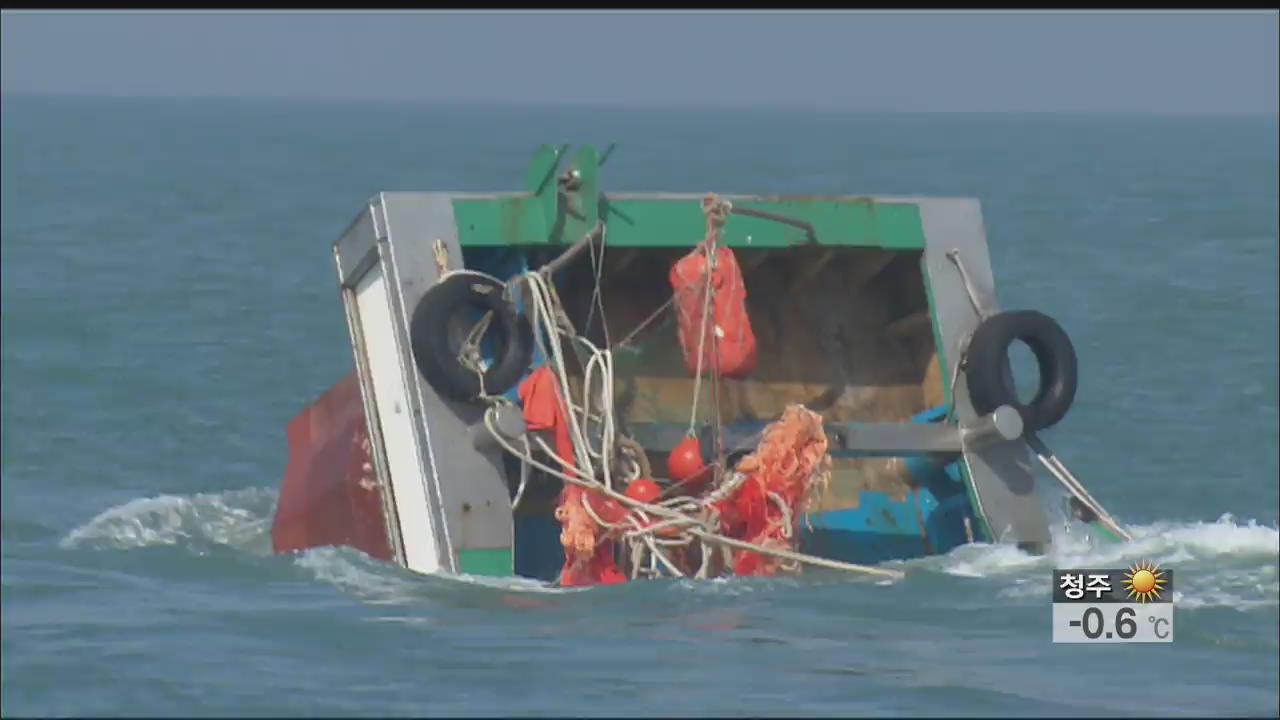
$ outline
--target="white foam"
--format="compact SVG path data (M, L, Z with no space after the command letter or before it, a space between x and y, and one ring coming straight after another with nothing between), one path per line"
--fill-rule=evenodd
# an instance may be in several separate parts
M164 495L133 500L106 510L72 531L59 542L60 548L69 549L85 547L127 549L161 545L194 544L219 544L262 554L269 551L269 527L276 494L260 487L218 493L185 495Z
M318 580L329 583L355 595L372 604L398 605L408 603L421 594L421 587L411 579L396 574L391 566L373 566L375 561L354 550L334 547L321 547L303 551L295 556L295 563L308 571Z
M258 555L271 555L270 530L277 492L258 487L230 491L187 495L166 494L136 499L108 509L68 533L58 544L64 549L132 549L156 546L187 546L198 552L210 545L222 545ZM577 592L588 588L557 588L532 579L442 574L422 577L374 559L348 548L321 547L295 554L294 562L322 581L333 584L373 604L401 604L425 600L440 581L482 586L510 592L531 593L554 593Z
M413 626L422 626L431 625L433 621L429 618L420 616L380 616L376 617L362 618L365 622L402 624Z
M964 577L999 578L1007 582L996 596L1011 598L1046 596L1051 592L1048 570L1055 568L1076 568L1125 567L1144 559L1179 572L1176 578L1175 602L1184 607L1231 607L1242 609L1280 605L1280 583L1277 579L1277 560L1280 556L1280 529L1251 521L1241 524L1228 514L1214 522L1160 523L1127 527L1134 540L1121 544L1089 538L1081 526L1054 532L1052 551L1045 556L1033 556L1008 545L965 545L942 557L921 559L907 565Z
M587 591L587 587L564 588L551 586L540 581L519 577L497 577L440 573L428 575L420 574L378 561L350 548L321 547L304 551L296 556L295 563L310 572L318 580L332 584L370 604L400 605L423 602L449 587L478 586L509 592L544 594L560 594Z
M1116 562L1131 561L1137 556L1157 562L1170 563L1219 559L1273 561L1280 556L1280 529L1261 525L1254 521L1241 525L1229 515L1224 515L1215 522L1169 523L1129 526L1133 540L1122 544L1091 539L1078 525L1072 532L1054 531L1051 552L1044 556L1029 555L1010 545L969 545L958 548L942 559L942 570L950 574L974 577L984 577L1016 572L1035 567L1104 567ZM917 562L927 564L935 560L931 558Z

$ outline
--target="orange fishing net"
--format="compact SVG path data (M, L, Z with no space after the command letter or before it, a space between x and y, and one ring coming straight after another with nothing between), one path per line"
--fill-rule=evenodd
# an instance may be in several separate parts
M604 528L597 524L583 506L583 498L588 496L594 510L601 507L603 498L598 492L575 485L566 485L554 515L562 526L561 542L565 552L565 563L561 572L561 585L568 586L616 583L626 581L627 577L617 568L614 556L614 542L606 538Z
M800 515L807 511L812 497L827 484L830 472L830 459L827 453L828 443L820 415L797 404L788 406L779 420L768 426L756 451L742 459L736 467L737 472L746 474L747 478L729 497L711 505L719 512L722 534L766 547L793 549ZM778 558L747 550L734 550L732 571L738 575L764 575L776 573L781 562Z
M801 515L807 512L815 495L826 487L830 471L827 440L820 415L799 405L790 405L779 419L767 427L755 452L742 459L735 470L747 476L726 498L708 505L718 513L721 534L767 548L795 550ZM560 581L564 586L617 583L629 579L617 566L614 554L617 531L597 523L596 517L607 523L617 523L625 512L598 491L567 484L554 515L562 526L561 542L566 552ZM791 567L777 557L750 550L734 549L730 567L722 568L736 575L770 575ZM702 560L697 546L668 548L668 558L685 573L690 575ZM676 535L675 528L656 531L659 537ZM584 499L591 504L595 517L584 508Z

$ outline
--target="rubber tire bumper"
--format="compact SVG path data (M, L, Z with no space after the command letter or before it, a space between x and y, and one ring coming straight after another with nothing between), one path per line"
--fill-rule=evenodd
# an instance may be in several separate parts
M468 401L478 398L482 392L480 377L475 371L462 365L449 343L449 322L456 312L467 306L495 313L486 334L498 333L496 359L484 374L483 392L493 395L505 393L525 375L532 361L533 343L532 330L526 317L518 314L512 304L505 299L503 285L490 278L467 274L448 276L426 292L415 307L410 325L410 341L414 360L419 372L438 393L453 400Z
M974 332L968 348L965 373L971 402L978 415L987 415L1002 405L1009 405L1020 411L1026 431L1034 431L1050 427L1060 421L1071 407L1077 390L1077 356L1068 335L1055 320L1037 311L1021 310L1001 313L985 319ZM1019 402L1016 389L1004 373L1011 343L1021 340L1032 350L1039 368L1040 384L1035 397L1027 405Z

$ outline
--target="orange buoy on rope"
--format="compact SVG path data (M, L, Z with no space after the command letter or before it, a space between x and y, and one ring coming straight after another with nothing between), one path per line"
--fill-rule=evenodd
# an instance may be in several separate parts
M647 503L654 503L661 495L661 488L652 479L642 477L632 481L628 486L624 494L628 497L640 502Z
M589 503L591 509L605 524L614 525L621 522L629 510L618 501L596 490L588 490L584 495L584 499Z
M668 457L667 464L668 476L677 483L683 485L698 485L710 475L709 468L704 464L702 449L700 440L695 435L688 435L673 448Z

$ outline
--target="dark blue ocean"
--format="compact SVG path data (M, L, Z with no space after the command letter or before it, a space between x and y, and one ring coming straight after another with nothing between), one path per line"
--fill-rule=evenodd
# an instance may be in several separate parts
M1 712L6 716L804 715L1131 716L1277 715L1280 616L1277 367L1277 123L1275 119L1028 115L823 114L801 111L461 107L220 100L2 98L3 451ZM1053 555L1033 558L1007 546L968 546L946 556L901 563L907 579L889 586L824 571L793 579L656 582L568 592L519 582L420 577L340 548L273 557L268 530L286 457L285 423L352 366L329 245L376 190L516 190L540 142L620 143L602 171L605 190L974 196L981 199L1002 306L1040 309L1062 322L1079 352L1081 386L1074 409L1045 438L1080 479L1137 536L1131 544L1106 547L1060 527ZM1143 558L1176 570L1175 642L1165 645L1055 645L1050 642L1052 568L1126 566Z

